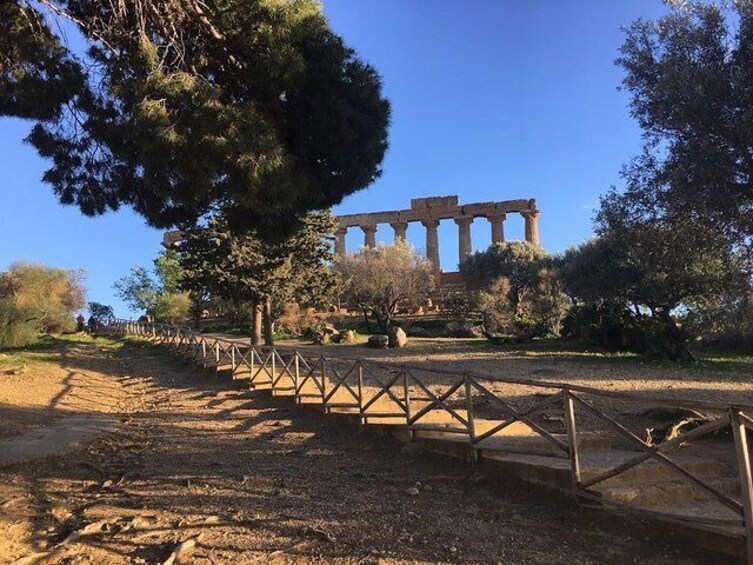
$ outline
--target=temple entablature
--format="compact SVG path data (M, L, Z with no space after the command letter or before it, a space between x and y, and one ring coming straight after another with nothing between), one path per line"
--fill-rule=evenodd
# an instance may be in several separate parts
M395 239L405 239L408 223L421 223L426 229L426 254L439 272L439 243L437 231L440 220L453 220L458 226L459 248L459 263L463 262L472 251L470 225L477 218L484 218L490 223L491 229L492 243L504 242L504 223L507 219L508 214L520 214L525 220L525 240L539 246L538 216L540 212L537 208L535 199L525 199L459 204L458 195L432 197L411 199L411 208L403 210L341 215L336 218L338 224L335 247L336 256L345 256L345 237L349 228L360 228L364 233L364 246L375 247L375 233L379 224L389 224L394 230Z

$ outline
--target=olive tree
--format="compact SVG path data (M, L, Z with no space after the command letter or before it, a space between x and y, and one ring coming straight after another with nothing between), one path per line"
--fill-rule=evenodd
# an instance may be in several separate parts
M617 332L620 337L614 345L677 359L688 354L687 344L690 337L683 319L703 304L717 301L722 297L743 287L748 279L747 261L712 224L702 221L671 222L656 220L639 223L621 222L616 209L602 208L603 213L609 212L609 219L602 225L599 237L566 252L561 263L561 270L567 292L578 305L598 315L598 320L591 320L597 330Z
M420 305L426 301L435 285L433 265L414 250L408 243L399 240L391 245L379 245L373 248L364 248L357 253L348 255L336 263L337 267L343 278L343 298L345 302L360 308L370 329L369 315L373 315L381 332L386 333L390 327L398 307L412 307Z
M487 334L503 333L529 337L547 335L558 335L562 320L568 308L568 302L563 293L556 262L540 247L528 242L512 241L492 245L486 250L472 254L460 267L468 288L477 292L476 301L484 319L484 324Z

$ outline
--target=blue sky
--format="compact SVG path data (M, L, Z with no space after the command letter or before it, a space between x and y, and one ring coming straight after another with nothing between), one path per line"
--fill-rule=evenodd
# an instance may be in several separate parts
M324 10L334 30L380 71L393 111L389 151L383 164L384 175L368 189L345 200L334 212L351 213L407 208L412 197L457 194L462 202L535 198L542 213L539 219L543 247L557 253L591 236L593 209L600 194L613 184L620 185L619 169L640 147L640 132L629 114L627 93L617 91L623 74L613 63L624 36L619 28L640 17L650 19L667 12L661 0L350 0L324 0ZM75 208L59 206L50 189L40 181L46 165L23 140L31 124L0 118L0 219L5 235L0 246L0 270L17 259L88 270L89 299L112 304L120 316L130 313L114 296L111 284L136 264L149 265L160 249L161 232L147 227L141 218L126 209L98 218L85 218ZM457 260L457 227L450 220L439 226L442 269L455 271ZM472 228L474 250L484 249L490 242L489 223L477 218ZM523 219L510 216L506 224L507 238L522 239ZM410 225L408 237L416 247L423 248L423 227ZM346 240L350 251L362 244L361 230L351 230ZM377 231L377 240L391 241L393 231L386 225Z

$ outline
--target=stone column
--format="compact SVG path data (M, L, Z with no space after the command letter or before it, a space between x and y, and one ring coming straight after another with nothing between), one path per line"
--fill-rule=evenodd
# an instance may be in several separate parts
M360 227L364 233L364 246L371 248L374 248L376 245L375 234L377 229L377 225L361 225Z
M406 234L408 223L406 222L395 222L390 224L394 231L394 241L403 240L401 241L406 241Z
M439 273L440 269L439 248L438 233L437 229L439 225L439 220L433 219L421 220L422 225L426 228L426 253L427 257L432 263L436 271Z
M459 239L459 265L463 263L472 252L471 234L470 227L473 221L473 217L460 217L453 220L458 225Z
M346 255L346 243L345 239L348 227L341 227L335 231L335 245L334 250L336 259L344 259Z
M538 221L537 219L540 213L539 209L530 211L521 212L521 213L525 220L525 240L538 246L540 245L538 225Z
M502 213L497 215L492 216L488 216L487 219L491 225L491 234L492 244L501 243L505 241L504 230L504 222L506 219L506 213Z

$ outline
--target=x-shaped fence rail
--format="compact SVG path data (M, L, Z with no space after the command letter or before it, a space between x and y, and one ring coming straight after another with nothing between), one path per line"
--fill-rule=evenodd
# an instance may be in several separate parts
M320 404L326 412L337 411L357 415L362 424L379 423L403 426L411 433L433 433L466 441L473 459L490 452L536 455L569 460L572 494L578 499L668 519L711 525L739 527L746 539L748 563L753 565L753 484L747 430L753 430L753 406L645 396L570 384L487 376L469 372L461 373L413 365L386 363L356 358L316 355L293 348L258 346L235 340L206 336L189 329L162 324L118 320L107 328L111 332L145 337L203 366L218 371L229 371L234 378L246 378L251 387L271 390L273 394L289 396L299 403ZM649 461L654 461L669 469L730 511L731 517L680 515L606 499L594 488ZM657 404L713 413L713 420L659 443L642 439L617 419L594 404L600 399ZM727 428L731 428L739 486L739 500L670 457L682 448ZM624 442L636 450L635 454L585 476L581 442L585 436L576 421L576 414L590 417L591 427L610 429ZM540 391L532 405L521 408L493 388L500 383L523 386ZM543 441L535 445L512 441L504 433L517 425L525 427L527 432ZM552 409L558 411L564 424L564 434L551 431L537 417ZM479 407L483 408L484 417L478 415Z

